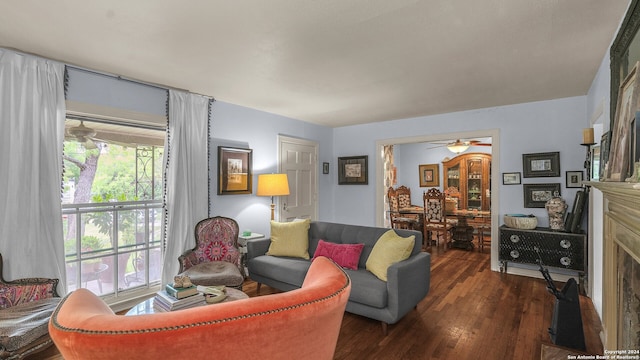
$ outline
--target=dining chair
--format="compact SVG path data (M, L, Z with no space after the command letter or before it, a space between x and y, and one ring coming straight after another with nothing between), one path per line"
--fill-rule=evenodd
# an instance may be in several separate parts
M424 211L423 219L424 225L423 233L428 234L436 233L436 245L438 248L440 237L444 238L443 247L446 250L447 245L451 243L451 233L454 225L450 222L447 221L447 216L445 210L445 194L441 192L438 188L432 188L423 193ZM426 242L430 243L431 239L430 235Z
M461 195L458 188L453 186L451 186L444 190L445 196L445 211L454 211L460 209L460 199Z
M407 206L406 194L405 190L402 190L402 204L405 206L401 206L401 200L398 191L392 187L389 187L387 194L390 212L390 217L392 228L397 229L401 229L420 230L419 217L413 214L401 214L399 209L411 206L410 203L410 189L409 192L409 200ZM408 190L408 188L401 186L400 188L404 188Z

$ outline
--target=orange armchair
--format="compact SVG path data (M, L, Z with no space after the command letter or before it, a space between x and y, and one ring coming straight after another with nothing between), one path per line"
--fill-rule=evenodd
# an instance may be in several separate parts
M115 315L103 301L92 293L83 289L79 289L66 296L53 314L49 323L49 331L54 342L65 359L188 359L192 360L217 358L232 359L288 359L292 357L304 359L332 359L334 354L344 312L351 288L350 280L344 271L327 258L319 258L314 260L300 289L276 294L170 312L147 315L127 316Z

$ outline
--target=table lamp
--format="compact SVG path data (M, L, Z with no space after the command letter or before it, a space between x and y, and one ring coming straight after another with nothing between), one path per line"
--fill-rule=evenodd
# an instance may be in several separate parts
M286 174L262 174L258 175L258 179L257 196L271 196L271 220L274 220L274 213L275 205L273 200L274 196L290 195L290 192L288 183L288 179Z

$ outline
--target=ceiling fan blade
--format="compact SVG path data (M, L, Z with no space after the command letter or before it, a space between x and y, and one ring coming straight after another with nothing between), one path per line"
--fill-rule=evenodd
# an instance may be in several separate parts
M426 150L428 150L440 148L446 147L447 145L446 143L440 144L434 143L429 144L427 145L432 145L434 146L427 147Z

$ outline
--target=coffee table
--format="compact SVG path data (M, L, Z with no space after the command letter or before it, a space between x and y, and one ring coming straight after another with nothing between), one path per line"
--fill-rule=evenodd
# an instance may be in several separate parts
M154 296L136 305L129 310L125 315L126 316L148 314L153 314L163 312L165 312L154 307L154 302L155 296ZM249 296L243 292L239 290L231 288L226 288L225 290L227 297L222 301L217 304L222 303L234 301L249 298ZM197 306L203 306L216 305L214 304L209 304L203 301L203 304Z

